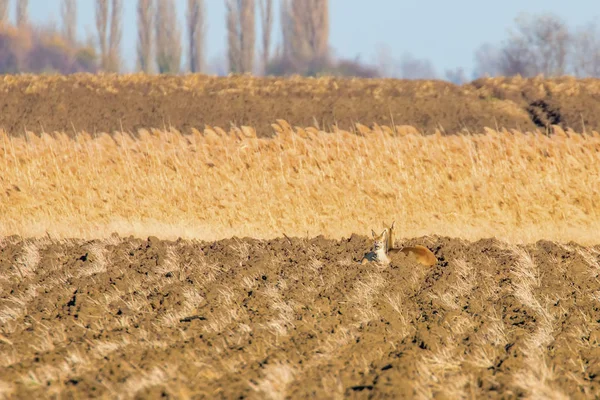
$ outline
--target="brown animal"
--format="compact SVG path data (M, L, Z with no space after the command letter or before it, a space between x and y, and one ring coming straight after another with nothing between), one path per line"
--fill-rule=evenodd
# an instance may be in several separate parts
M362 266L363 265L369 262L374 262L386 264L389 264L390 261L387 255L387 229L383 229L385 230L378 236L372 229L372 234L374 241L373 250L365 254L361 261Z
M433 253L427 247L419 245L403 247L404 248L394 248L394 230L395 220L391 225L388 230L387 241L387 255L392 256L401 252L407 255L413 254L419 263L425 266L432 266L437 263L437 259Z
M413 255L419 263L425 266L432 266L437 263L437 259L433 253L426 247L419 245L403 247L404 248L394 248L394 230L395 220L389 228L384 229L382 233L378 235L372 230L372 234L374 241L374 246L372 251L368 253L362 258L361 263L363 265L369 262L376 262L388 265L391 261L389 258L401 252L408 256Z

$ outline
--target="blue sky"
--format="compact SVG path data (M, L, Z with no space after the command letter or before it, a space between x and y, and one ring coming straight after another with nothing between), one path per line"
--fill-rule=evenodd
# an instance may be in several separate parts
M394 59L399 59L406 51L416 58L429 59L439 74L443 75L444 70L464 67L469 77L473 68L473 55L476 48L484 42L498 43L507 36L507 29L513 25L514 19L521 11L533 14L551 12L563 18L570 27L576 27L600 18L600 3L592 0L507 0L490 2L473 0L406 0L330 0L330 45L338 56L349 58L357 57L366 62L375 62L378 53L382 49ZM224 56L226 49L225 14L224 0L206 0L207 12L207 63ZM136 0L124 0L124 16L122 49L129 71L135 64L136 34ZM60 14L61 0L30 0L30 18L35 22L60 24ZM78 0L78 32L81 39L95 33L94 18L94 0ZM274 41L279 42L280 30L278 15L279 0L274 0L276 8L275 12ZM187 0L176 0L182 30ZM11 6L14 15L14 0Z

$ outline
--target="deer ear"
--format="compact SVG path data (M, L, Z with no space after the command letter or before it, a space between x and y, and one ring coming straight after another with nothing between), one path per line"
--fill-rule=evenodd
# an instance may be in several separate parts
M393 229L394 227L395 221L393 221L390 228Z
M387 229L384 229L381 234L381 236L383 236L387 234Z
M375 238L376 234L374 230L372 230L372 234L373 238Z

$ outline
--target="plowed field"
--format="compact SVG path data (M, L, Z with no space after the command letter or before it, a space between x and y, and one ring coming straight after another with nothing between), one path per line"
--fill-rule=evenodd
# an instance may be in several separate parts
M223 78L191 75L182 77L133 75L124 76L76 74L69 76L5 76L0 82L0 128L11 134L20 135L26 130L38 133L60 131L72 134L82 131L92 133L122 131L136 132L142 128L173 128L188 134L192 128L202 129L206 125L228 128L231 124L253 126L261 137L274 134L270 124L283 118L293 126L316 126L329 131L333 125L350 131L355 123L387 125L410 125L425 133L433 133L436 129L452 134L462 131L481 132L484 128L530 130L539 127L543 129L553 124L579 131L600 130L600 79L577 80L573 78L545 79L500 78L484 79L460 86L441 81L405 81L386 79L369 80L336 78L300 79L237 77Z
M25 240L18 237L5 237L0 246L0 321L4 333L0 340L0 392L19 398L38 398L50 395L62 398L143 396L179 398L323 398L476 397L588 398L600 391L600 247L584 247L540 241L528 246L512 246L489 238L470 243L442 237L424 237L403 242L428 244L440 260L431 268L422 267L412 259L400 256L387 267L356 263L371 244L369 239L359 236L337 240L292 238L266 241L233 238L216 242L144 240L114 236L103 241L54 241L50 239Z

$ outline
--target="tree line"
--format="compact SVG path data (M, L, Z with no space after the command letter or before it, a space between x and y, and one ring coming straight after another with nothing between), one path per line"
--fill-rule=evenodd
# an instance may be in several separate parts
M411 79L425 79L444 78L459 84L470 80L463 68L448 70L439 75L429 60L413 58L408 52L398 60L391 58L388 50L382 49L375 62L369 64L356 60L335 58L329 43L329 0L283 0L279 2L280 35L281 43L273 49L274 0L224 0L226 8L227 51L218 73L249 73L261 75L338 75L368 77L380 76ZM123 0L95 0L95 33L83 41L77 39L77 0L61 0L61 28L51 26L35 27L29 22L27 0L15 0L16 23L12 26L8 21L9 0L0 0L0 73L49 71L65 73L84 71L122 72L123 68L121 49L123 18ZM531 16L519 15L504 41L497 44L485 43L474 52L475 70L470 78L474 79L485 75L498 76L520 75L526 77L538 75L555 76L568 74L583 77L600 77L600 30L595 22L573 30L558 16L551 13ZM176 0L136 0L137 45L135 70L148 73L175 74L185 72L207 72L206 51L206 12L204 0L187 0L185 22L181 28L176 16ZM185 50L186 66L181 66Z
M588 77L600 77L600 25L596 19L573 29L560 17L551 13L533 15L521 14L515 18L514 25L507 30L507 37L499 43L483 43L474 51L474 69L469 77L463 67L438 73L429 60L415 58L408 54L403 55L399 61L392 60L389 56L390 51L384 48L380 51L377 64L384 76L411 79L431 79L442 78L458 84L485 76L513 76L532 77L540 75L547 77L570 75L583 78Z
M8 20L10 0L0 0L0 73L10 73L29 72L34 73L53 72L70 73L87 71L92 72L98 71L100 67L97 61L96 45L91 37L84 41L77 40L76 29L76 0L64 0L61 6L61 17L63 21L63 30L51 25L41 26L34 26L29 20L29 0L16 0L15 5L16 24L10 24Z
M347 62L330 58L329 39L329 0L281 0L279 9L282 29L282 43L271 54L274 14L275 10L273 0L224 0L227 14L225 19L227 39L226 73L247 73L277 75L292 74L314 75L318 73L339 73L348 68ZM191 72L202 72L206 70L205 51L206 14L204 0L188 0L186 14L186 33L180 32L174 12L176 0L138 0L138 45L137 64L140 70L147 72L172 73L181 72L180 63L182 52L181 38L187 39L187 55L188 65L185 70ZM353 73L376 75L376 71L356 64ZM259 20L261 31L258 32L256 21Z

